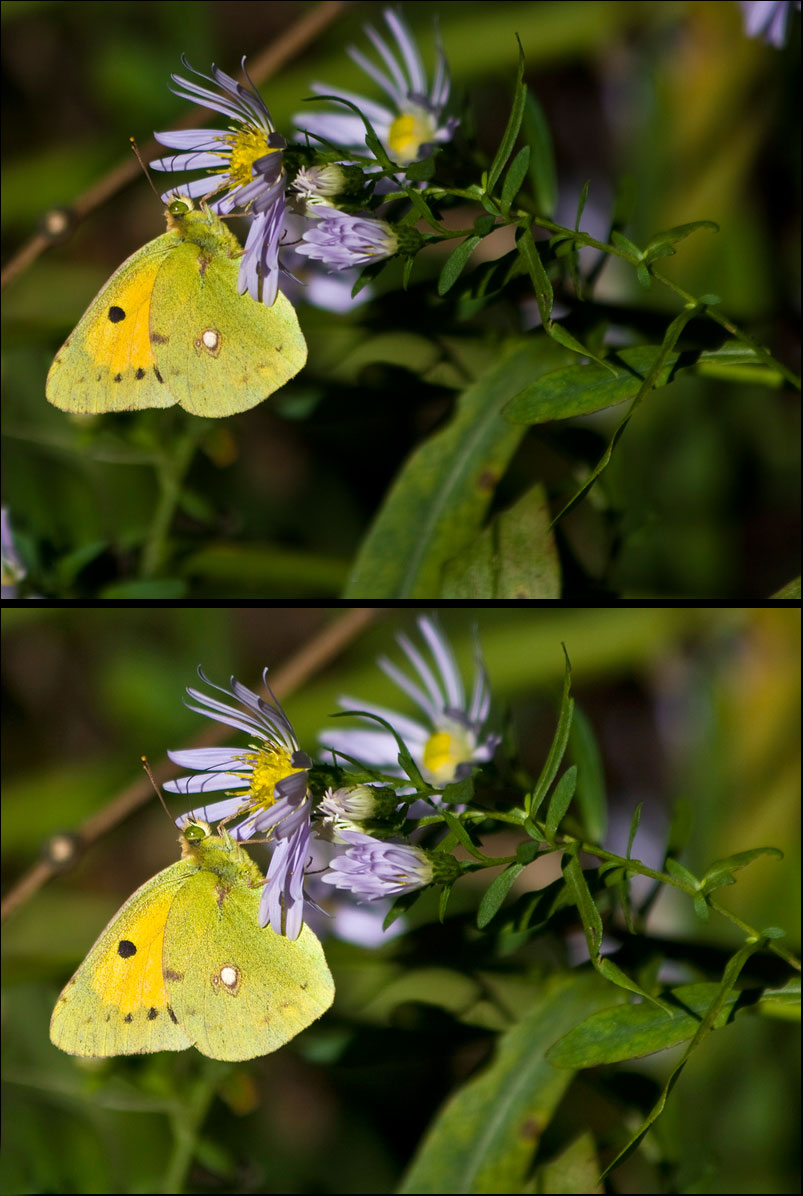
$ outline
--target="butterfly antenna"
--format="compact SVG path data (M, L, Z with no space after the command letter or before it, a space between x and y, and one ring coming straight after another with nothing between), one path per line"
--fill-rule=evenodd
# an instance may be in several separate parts
M142 755L141 760L144 769L159 800L170 820L172 822L173 818L166 804L161 791L155 780L153 773L146 756Z
M159 200L160 204L163 202L160 194L156 188L148 168L140 152L135 139L131 136L130 141L132 150L135 155L150 186Z

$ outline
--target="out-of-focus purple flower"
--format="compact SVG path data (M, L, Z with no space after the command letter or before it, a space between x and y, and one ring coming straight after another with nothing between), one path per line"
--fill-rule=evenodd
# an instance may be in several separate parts
M395 43L395 52L371 26L363 27L384 65L379 67L354 47L348 47L348 54L383 90L389 98L390 105L375 102L360 95L318 83L311 85L317 95L343 98L356 106L368 119L391 160L403 167L425 155L430 146L450 140L458 123L454 118L443 119L443 111L449 96L450 84L443 50L438 44L438 61L432 85L428 86L422 59L414 38L403 19L391 9L384 9L384 17ZM293 121L300 130L318 136L339 147L365 153L365 126L357 114L343 107L341 111L321 114L307 111L296 115Z
M2 555L2 597L11 598L16 596L18 583L26 577L26 568L17 550L8 509L4 505L1 510L0 527L0 547Z
M740 6L742 10L746 35L754 37L761 37L769 43L780 48L785 44L788 24L793 4L791 0L740 0ZM799 10L801 6L800 0L794 0Z
M378 659L379 667L419 706L427 719L424 724L392 710L348 696L339 697L338 703L343 709L361 710L378 715L393 726L426 779L435 785L445 785L461 777L474 764L490 760L500 737L485 730L491 703L490 690L479 646L475 646L475 676L471 698L467 699L461 675L449 642L433 619L423 615L418 621L419 630L431 656L435 669L407 636L399 634L397 640L417 676L415 681L385 657ZM398 746L392 735L383 729L352 728L344 730L326 730L318 736L324 745L382 771L403 775L398 765Z

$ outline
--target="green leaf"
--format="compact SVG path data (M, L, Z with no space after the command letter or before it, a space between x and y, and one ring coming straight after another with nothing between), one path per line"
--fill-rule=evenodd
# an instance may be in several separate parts
M501 409L531 378L552 369L560 361L559 352L543 334L531 334L525 341L508 345L486 372L461 395L451 420L411 454L392 485L358 555L343 597L430 598L440 593L442 565L475 541L497 484L519 444L523 433L501 418Z
M611 233L611 240L612 244L622 251L632 256L636 262L641 261L643 256L642 252L637 245L636 245L619 231L615 230Z
M562 519L579 504L596 482L609 463L614 449L636 409L646 395L656 385L662 368L669 357L685 326L700 310L697 304L686 307L669 325L657 357L643 381L628 411L616 427L607 447L597 464L591 472L555 518L553 525Z
M585 1193L594 1196L604 1196L604 1186L599 1181L601 1166L593 1134L590 1130L577 1135L566 1148L536 1167L533 1184L529 1191L541 1193Z
M604 359L597 356L579 341L562 326L550 320L545 326L548 333L555 341L573 352L589 358L616 378L616 369Z
M526 176L530 157L530 147L526 144L518 152L511 163L506 175L502 190L500 207L505 215L509 212L512 203L519 191Z
M523 869L523 865L519 863L511 863L491 882L480 900L477 917L477 926L481 929L487 926L501 907L513 884Z
M604 369L599 364L571 365L553 371L532 382L509 402L504 411L504 417L514 423L540 424L555 419L563 419L598 411L635 397L660 353L659 346L638 346L619 350L610 356ZM668 384L680 354L671 354L656 380L659 386Z
M543 326L547 329L554 300L552 286L539 254L530 229L526 228L522 232L517 241L517 248L532 280L537 303Z
M699 890L699 881L686 867L673 858L670 857L665 860L665 871L675 878L683 882L692 889Z
M554 1066L575 1069L599 1066L642 1057L673 1047L692 1038L702 1017L717 995L719 985L712 983L700 983L679 986L660 994L674 1009L674 1016L670 1018L662 1009L650 1003L617 1005L594 1014L572 1030L548 1051L547 1057ZM712 1028L721 1029L730 1019L740 994L732 992L718 1010Z
M523 137L531 151L529 162L529 170L536 210L541 215L552 218L557 202L557 177L552 138L542 107L532 92L528 91L525 100L523 120Z
M448 903L452 892L453 884L447 884L442 887L440 892L439 899L438 916L441 923L444 921Z
M423 159L407 164L404 169L405 178L410 182L428 181L433 178L435 171L437 151Z
M637 280L644 290L650 290L652 283L652 279L649 271L646 265L642 262L640 262L637 267Z
M793 600L801 598L801 579L799 575L797 578L787 584L771 596L774 599L786 599Z
M547 837L552 841L575 793L577 778L577 765L571 765L560 779L556 785L549 803L545 824Z
M549 1125L572 1077L571 1071L552 1067L545 1059L546 1050L581 1020L610 1002L610 990L591 972L560 977L549 984L519 1023L499 1038L492 1062L448 1099L425 1135L399 1190L401 1194L523 1192L540 1137Z
M578 806L582 814L582 822L587 835L594 842L600 843L604 841L607 828L607 806L604 774L598 745L592 726L583 710L579 706L575 708L569 743L570 756L578 767L578 775L576 795Z
M414 906L423 893L423 890L416 890L416 891L405 893L395 898L394 902L383 920L383 929L388 929L397 919L405 914L408 910Z
M505 418L515 422L539 423L586 414L632 399L638 394L661 354L661 346L636 346L615 351L606 361L607 368L617 367L616 377L602 371L598 365L570 365L545 374L514 397L504 411ZM692 354L668 353L656 374L653 385L657 387L669 384L686 372L708 373L711 364L729 372L735 364L755 362L756 358L752 350L735 342L730 342L720 349Z
M578 201L578 205L575 223L575 231L579 231L581 217L587 201L589 190L590 182L588 179L584 184Z
M488 172L486 187L486 194L491 195L514 147L522 121L526 96L526 87L523 81L524 69L524 56L520 42L517 75L514 87L513 103L509 119L501 142Z
M783 987L775 989L765 989L761 996L757 1005L757 1009L762 1015L785 1020L799 1021L801 1016L801 978L797 976L789 980Z
M439 295L444 296L457 280L465 267L471 254L482 238L476 235L467 238L459 244L447 258L439 276L437 289Z
M575 854L567 855L563 869L563 873L582 922L591 959L596 965L603 934L603 925L599 911L592 897L584 873Z
M487 214L478 217L474 220L473 227L476 234L481 237L487 236L494 228L496 224L496 216Z
M647 264L661 257L674 254L673 245L685 238L695 231L702 228L709 229L715 232L719 232L719 227L716 223L704 220L688 223L665 230L654 235L650 240L644 251L643 257Z
M457 816L445 809L441 808L440 812L442 816L458 842L459 842L471 852L474 853L476 849L466 828Z
M657 1101L639 1128L626 1145L606 1168L603 1178L616 1168L633 1152L662 1112L670 1091L680 1075L687 1061L716 1023L721 1009L727 1004L728 998L743 967L752 954L764 946L763 940L753 940L745 944L727 963L722 979L712 1000L701 1017L694 1034L681 1059L671 1072Z
M612 960L606 957L599 957L596 961L592 959L599 973L612 983L623 990L633 992L663 1011L664 1016L672 1016L665 1003L648 992L629 976Z
M471 801L474 795L474 777L470 774L456 781L452 782L445 787L442 792L442 798L445 803L456 805L465 804Z
M540 843L531 839L526 841L519 843L516 850L517 861L524 866L530 863L540 855Z
M564 646L564 654L566 658L561 704L558 722L549 752L541 773L529 799L528 816L533 819L552 784L564 755L573 718L574 702L571 696L571 665Z
M559 599L561 591L559 558L550 525L551 516L544 488L539 485L534 487L511 508L497 515L472 544L444 565L440 597L451 599L477 598L509 600L535 599Z
M641 817L643 803L639 803L636 808L632 817L628 839L626 858L630 860L633 843L637 832Z
M708 869L700 881L700 886L703 893L709 893L725 884L735 883L731 873L745 867L759 857L769 855L779 859L783 859L783 852L774 847L764 847L739 852L714 862Z

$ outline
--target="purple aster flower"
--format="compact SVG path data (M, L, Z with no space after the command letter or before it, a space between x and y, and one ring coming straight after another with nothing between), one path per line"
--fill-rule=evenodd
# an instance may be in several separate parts
M341 838L349 845L344 855L334 857L321 881L339 888L349 890L355 897L367 900L399 895L426 886L433 880L434 867L430 856L420 848L395 842L378 840L361 832L344 830Z
M26 577L26 569L17 549L11 524L8 508L3 506L1 511L0 528L0 545L2 560L2 597L7 598L15 597L17 593L17 584Z
M748 36L761 36L769 43L780 48L785 44L787 27L792 7L792 0L740 0L746 32ZM801 7L800 0L796 0L797 8Z
M320 214L311 228L304 232L302 242L294 247L297 253L322 262L333 270L343 270L368 264L393 255L399 247L399 240L391 226L384 221L351 215L333 208L320 207Z
M199 771L165 784L166 791L185 794L226 791L224 799L193 808L175 821L180 826L197 818L208 822L238 819L228 831L235 840L247 840L255 834L264 834L275 844L260 905L260 925L270 924L275 931L295 940L300 932L303 918L303 881L309 853L311 803L307 795L307 771L313 761L299 748L291 723L267 684L267 668L262 675L272 706L232 677L229 690L214 685L199 668L199 675L207 685L235 699L239 707L189 687L190 709L248 734L253 739L247 748L213 747L168 752L169 758L182 767Z
M317 83L311 86L315 94L341 97L356 105L369 121L391 160L403 167L425 155L430 145L450 141L458 122L455 118L443 119L443 111L449 96L450 84L443 50L438 44L438 61L433 82L429 88L420 53L409 29L400 16L390 9L384 9L384 17L395 42L395 53L371 26L363 27L384 65L379 67L354 46L347 49L348 54L383 90L391 101L390 105L375 102L357 94ZM294 122L299 130L321 137L335 145L361 152L365 147L365 125L356 113L345 111L320 114L306 112L295 115Z
M217 85L222 95L175 74L173 91L182 98L205 105L229 118L234 123L226 130L204 129L172 131L154 134L158 141L182 152L151 162L153 169L168 171L204 170L204 174L188 183L181 183L181 193L194 198L214 192L225 193L210 203L210 208L224 216L237 207L246 208L253 218L247 238L239 273L238 290L270 306L276 298L279 271L278 252L284 227L286 178L282 153L287 141L274 130L269 110L255 88L244 86L213 65L211 78L193 70L182 55L183 65L199 77ZM166 202L174 194L170 190L162 197Z
M337 700L341 707L377 714L392 725L406 745L425 778L438 787L459 779L473 764L489 760L501 738L484 730L491 704L491 695L479 645L475 643L475 675L471 698L467 699L461 675L448 641L432 617L422 616L417 622L435 669L407 636L399 634L397 640L417 676L415 681L385 657L378 659L379 666L419 707L427 718L424 724L391 710L344 695ZM384 771L401 774L397 764L398 746L392 735L374 724L375 729L326 730L318 737L326 746Z
M295 806L287 797L279 800L265 817L264 821L272 831L275 844L260 902L259 920L262 927L269 922L274 930L292 940L297 939L303 924L304 900L304 876L310 857L311 817L312 804L307 796Z

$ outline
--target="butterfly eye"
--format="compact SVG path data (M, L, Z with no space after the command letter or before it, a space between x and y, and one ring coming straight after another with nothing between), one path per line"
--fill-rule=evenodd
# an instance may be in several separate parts
M175 198L167 205L167 209L170 214L174 216L182 216L193 210L193 204L189 199L183 198Z
M193 823L189 823L181 829L184 836L189 842L197 843L202 841L208 836L208 828L204 825Z

